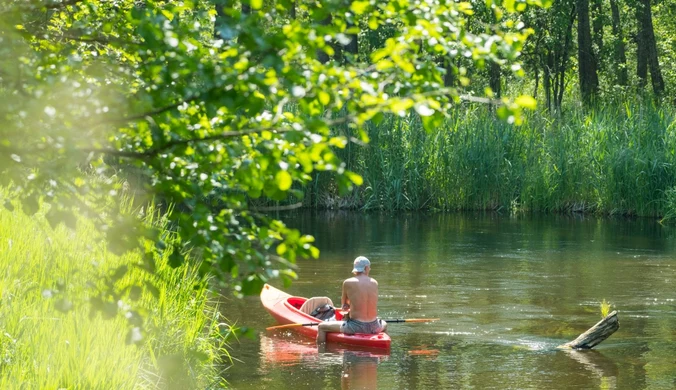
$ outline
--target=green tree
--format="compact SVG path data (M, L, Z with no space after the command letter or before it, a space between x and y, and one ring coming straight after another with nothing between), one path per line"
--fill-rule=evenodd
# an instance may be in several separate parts
M461 20L472 13L471 3L406 1L352 1L347 9L341 2L246 1L242 2L191 0L180 2L123 0L115 2L92 0L29 1L11 0L0 5L0 96L5 103L0 107L0 177L11 194L4 206L32 215L44 210L49 223L75 226L77 214L95 220L111 251L119 254L146 249L145 263L137 265L153 273L155 257L168 251L173 266L182 264L188 251L201 258L203 273L213 274L236 295L257 293L265 282L277 277L288 283L294 278L293 264L298 256L318 257L312 238L250 208L250 200L265 197L276 200L303 196L298 188L311 180L313 172L333 172L336 187L345 192L362 182L361 176L347 170L335 151L354 141L367 142L364 124L414 109L427 127L435 126L462 96L455 88L444 88L445 69L436 66L436 57L454 58L463 56L476 63L516 61L523 42L531 31L505 19L491 28L491 33L471 34ZM143 173L144 190L172 207L167 216L179 238L170 242L132 215L122 212L118 198L131 169ZM393 33L366 61L343 63L330 60L339 46L352 44L348 38L359 20L365 20L371 30L388 29ZM504 13L516 13L537 0L493 2ZM505 99L499 113L514 123L520 121L519 106ZM350 129L355 139L333 134L332 127L339 125ZM522 105L532 106L530 98L516 100Z

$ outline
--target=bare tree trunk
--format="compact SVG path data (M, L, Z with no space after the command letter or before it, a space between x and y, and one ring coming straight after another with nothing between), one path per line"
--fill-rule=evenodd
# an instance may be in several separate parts
M638 3L636 6L637 32L637 76L639 80L639 87L644 88L647 83L648 69L648 50L643 23L642 4Z
M358 34L350 34L349 36L350 40L349 44L345 46L345 51L353 55L355 59L358 55ZM355 27L355 23L348 23L348 29L353 28Z
M598 92L598 80L596 60L593 52L591 36L589 9L589 0L577 0L578 28L578 65L580 90L583 102L588 105L594 100Z
M490 66L489 71L490 74L489 79L489 86L493 92L496 98L501 98L501 70L499 65L495 62L490 62Z
M652 16L650 0L638 0L637 9L637 19L639 27L638 40L639 49L637 51L639 57L639 61L637 71L639 77L642 81L642 85L645 85L647 77L647 72L646 68L649 68L654 93L659 96L664 92L665 87L659 64L656 42L652 20ZM641 56L644 57L642 62Z
M603 30L604 22L603 5L602 0L591 0L591 8L593 36L593 42L596 47L595 56L597 60L601 60L602 56L603 48Z
M537 95L539 87L539 68L536 67L535 70L535 82L533 94L533 98L537 99Z
M327 63L330 59L328 54L323 50L322 51L321 49L317 51L317 56L319 61L323 64ZM321 25L327 26L331 24L332 20L331 14L325 18L325 19L321 21ZM332 45L332 46L336 52L335 54L338 55L335 45Z
M552 107L552 101L551 97L552 93L552 87L551 83L552 77L551 71L553 66L553 56L550 51L546 56L546 62L544 66L543 82L544 94L545 92L546 106L548 111L551 111Z
M548 52L545 62L543 75L542 76L542 86L545 91L545 100L547 107L547 111L552 111L552 68L554 65L554 57L551 52Z
M626 86L628 81L628 75L626 55L626 51L623 32L622 29L620 12L617 4L618 0L610 0L610 3L612 15L612 30L615 37L614 53L615 57L616 79L617 85Z
M558 64L559 68L555 76L556 90L554 105L556 110L560 111L562 104L563 96L565 89L565 77L569 55L570 47L572 39L572 30L577 14L575 5L572 5L569 22L566 33L564 46L561 55L560 63Z
M602 342L619 329L619 321L617 317L617 312L614 311L600 321L591 328L572 341L559 346L558 348L586 349L590 349Z

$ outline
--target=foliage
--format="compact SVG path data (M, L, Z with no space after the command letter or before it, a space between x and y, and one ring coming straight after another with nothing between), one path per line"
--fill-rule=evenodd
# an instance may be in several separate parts
M603 319L604 318L607 317L610 313L612 306L612 304L611 304L604 299L603 300L600 304L601 315Z
M182 2L70 0L30 2L16 0L0 5L0 69L1 116L5 125L0 130L0 177L18 203L5 202L8 209L20 208L26 215L34 215L42 202L50 205L46 218L52 226L62 223L73 229L77 214L91 218L109 242L109 250L119 255L144 248L146 259L168 255L170 266L181 266L190 250L201 259L200 272L213 274L237 295L258 293L263 283L279 276L286 283L295 277L292 266L297 256L318 257L312 238L250 209L249 200L265 197L275 200L304 196L295 186L311 182L313 172L333 172L334 185L342 193L363 182L360 176L348 170L335 153L351 142L367 142L366 123L381 120L383 113L402 115L413 109L429 131L441 124L446 111L462 97L456 88L443 88L444 69L437 66L436 58L464 56L480 66L488 60L506 64L517 59L522 43L531 31L501 16L525 9L536 0L491 2L499 22L474 35L465 28L465 19L472 14L472 5L466 2L376 1L304 3L251 1L241 5L228 1L187 0ZM156 229L143 227L136 216L123 213L116 198L125 184L111 178L114 173L122 176L133 167L149 175L147 192L174 206L167 214L177 238L169 244ZM366 23L371 30L396 26L395 33L370 55L369 61L319 61L319 53L332 56L357 20ZM504 99L497 112L512 123L521 121L520 106L533 107L533 100L524 96L513 103ZM465 69L455 69L463 85L469 83ZM339 124L351 134L333 134L330 130ZM297 19L288 18L291 6L299 10Z
M676 133L673 125L676 114L673 109L638 101L622 105L609 104L590 113L578 107L567 107L560 119L552 119L547 112L539 111L528 115L522 126L515 126L496 120L483 107L467 106L460 109L437 130L426 132L417 117L387 117L381 124L368 126L371 143L366 148L354 148L343 155L348 167L364 177L364 186L342 199L331 187L328 179L319 176L318 184L307 189L308 206L319 208L336 208L402 210L501 210L505 212L581 212L618 215L665 216L665 223L676 211L673 188L676 178Z
M123 266L143 263L141 255L131 254L120 258L107 251L105 245L97 244L98 233L94 225L85 219L79 219L75 231L61 226L52 229L44 219L46 208L38 211L37 218L0 210L0 264L3 270L0 280L0 352L0 388L154 388L171 383L181 388L203 388L220 380L214 366L205 363L215 363L228 356L223 343L230 329L222 327L216 305L210 302L210 294L198 274L196 263L174 269L169 266L167 256L157 259L155 276L134 267L114 284L126 293L115 303L125 314L106 320L107 311L93 312L82 301L93 296L89 283L112 275ZM146 343L136 348L126 345L147 332ZM154 293L136 291L133 286L152 283ZM149 220L154 213L148 208L144 218L165 232L166 226ZM133 332L127 333L130 322L134 323ZM174 363L180 357L181 364Z

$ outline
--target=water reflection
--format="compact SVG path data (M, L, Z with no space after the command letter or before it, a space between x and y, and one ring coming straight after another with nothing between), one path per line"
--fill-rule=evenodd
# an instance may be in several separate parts
M260 334L260 350L261 364L259 370L263 376L277 370L281 367L298 366L305 368L316 369L317 375L322 378L325 368L332 366L341 366L340 376L332 379L339 383L342 390L369 390L378 388L378 365L389 358L389 351L367 349L349 348L335 344L328 344L322 347L318 348L312 340L301 337Z
M357 255L366 254L373 262L372 276L380 282L379 313L386 318L442 318L438 322L423 324L394 324L388 329L392 339L391 355L377 362L337 351L316 352L313 341L292 339L289 331L277 337L262 331L275 323L255 297L223 303L225 317L291 344L288 348L260 346L270 340L245 341L233 347L233 355L243 361L224 374L235 389L282 389L330 389L377 384L378 389L407 389L451 388L576 389L583 388L676 389L676 331L676 229L664 229L652 220L604 220L592 218L542 217L504 217L489 215L410 214L406 215L339 213L299 213L283 217L289 225L316 236L322 252L319 260L298 260L300 278L286 292L300 296L327 295L339 302L340 287ZM605 299L615 304L623 327L589 354L573 355L554 349L585 331L599 319L599 301ZM363 384L355 382L356 377L371 378ZM264 351L279 351L269 356Z
M564 353L575 361L581 364L582 367L600 380L600 389L604 390L617 389L617 384L618 368L614 361L608 358L601 352L594 350L563 350L562 352Z

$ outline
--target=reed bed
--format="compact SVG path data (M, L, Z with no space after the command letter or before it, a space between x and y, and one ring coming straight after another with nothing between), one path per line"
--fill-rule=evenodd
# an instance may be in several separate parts
M486 107L464 106L457 109L441 128L425 131L417 116L389 117L377 125L370 124L368 128L370 143L365 146L352 145L340 153L349 168L364 176L364 186L345 197L336 194L327 175L318 177L306 191L315 201L307 205L314 208L333 208L393 210L500 210L512 212L579 212L618 215L660 217L673 220L676 215L676 140L675 110L643 102L603 105L589 112L574 106L557 117L541 111L530 113L522 126L514 126L498 120Z

